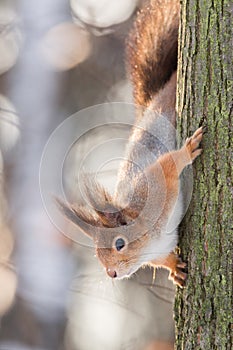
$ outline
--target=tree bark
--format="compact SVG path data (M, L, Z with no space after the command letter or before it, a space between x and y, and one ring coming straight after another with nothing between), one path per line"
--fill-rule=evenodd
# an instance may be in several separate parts
M194 183L192 201L180 229L180 247L184 260L188 262L188 278L186 287L182 290L178 290L175 302L176 342L176 349L203 349L208 350L233 349L232 326L232 255L233 251L232 224L232 176L231 172L232 134L231 114L232 110L232 24L231 19L232 5L231 0L183 0L181 14L180 43L178 78L178 97L177 102L179 134L183 140L194 131L201 124L207 124L207 132L202 143L204 152L194 163Z

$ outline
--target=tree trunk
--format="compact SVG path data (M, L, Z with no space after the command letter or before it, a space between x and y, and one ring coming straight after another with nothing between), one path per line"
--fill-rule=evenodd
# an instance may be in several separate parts
M232 131L231 127L232 69L232 29L231 17L232 5L231 0L183 0L181 14L180 47L178 77L178 130L183 140L202 124L207 124L207 132L204 136L203 145L203 154L196 161L194 165L194 183L192 201L180 229L180 247L184 260L188 262L188 278L186 288L178 291L175 303L176 337L176 349L201 349L208 350L233 348L232 329L232 254L233 250L232 227L232 179L231 175Z

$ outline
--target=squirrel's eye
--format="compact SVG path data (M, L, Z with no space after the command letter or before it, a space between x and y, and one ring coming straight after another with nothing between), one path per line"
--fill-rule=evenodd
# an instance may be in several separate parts
M115 243L116 250L119 251L125 247L125 243L124 239L120 238L118 238Z

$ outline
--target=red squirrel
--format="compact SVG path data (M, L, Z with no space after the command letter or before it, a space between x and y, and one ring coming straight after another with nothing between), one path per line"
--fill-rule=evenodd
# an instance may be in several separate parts
M177 227L183 214L182 191L180 187L180 175L185 167L193 162L202 150L198 147L203 135L203 127L198 128L191 137L187 139L180 149L176 150L175 119L177 53L179 20L179 0L151 0L138 14L133 28L129 36L126 51L128 71L133 85L133 89L135 105L144 107L138 109L133 128L127 144L125 158L120 167L114 194L110 195L105 188L96 183L86 183L86 193L90 205L86 207L81 207L77 204L68 204L58 200L58 204L63 214L93 239L97 256L111 278L120 278L128 277L144 265L151 265L163 267L170 271L170 280L183 287L186 276L184 269L186 265L174 252L178 238Z

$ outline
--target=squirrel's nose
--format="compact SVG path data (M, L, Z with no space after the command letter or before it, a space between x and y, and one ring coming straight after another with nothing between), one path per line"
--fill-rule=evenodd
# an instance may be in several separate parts
M117 276L117 275L116 271L110 268L107 268L106 271L109 277L114 278L118 277Z

